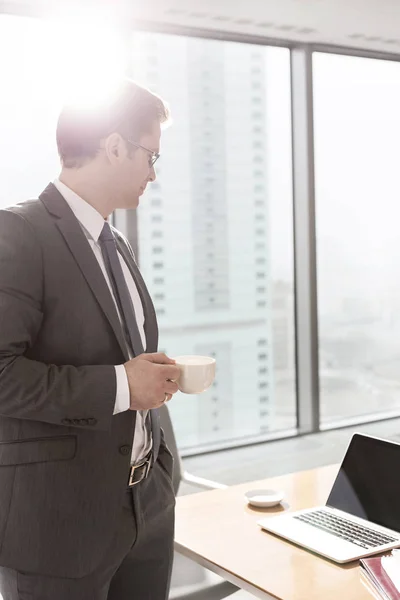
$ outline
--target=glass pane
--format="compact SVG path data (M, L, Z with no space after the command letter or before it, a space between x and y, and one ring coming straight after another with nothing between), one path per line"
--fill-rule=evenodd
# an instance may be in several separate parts
M330 423L340 419L388 411L400 411L400 281L399 277L400 251L398 219L400 212L398 194L400 180L398 165L398 140L400 136L400 64L393 62L315 53L314 62L318 278L318 294L322 422Z
M293 267L290 96L290 59L288 50L159 34L135 33L132 43L132 75L169 101L174 123L163 134L160 158L156 166L158 178L143 198L138 217L138 242L141 269L154 299L160 326L160 348L170 355L199 354L215 356L217 360L217 377L211 389L200 396L176 396L170 405L180 449L197 449L227 442L237 444L255 440L268 433L292 428L296 426L293 296Z
M101 22L97 23L95 14L88 22L81 18L74 20L47 20L0 14L0 79L1 83L0 104L0 208L37 196L58 174L60 169L56 146L56 127L59 111L65 101L89 102L99 100L96 94L107 93L107 86L124 71L126 50L122 36L115 30L104 27ZM104 44L104 39L108 39L108 44Z
M55 129L60 106L59 89L54 78L55 71L54 54L49 51L52 41L51 29L47 23L38 19L4 15L0 15L0 78L1 83L0 106L0 129L1 133L0 156L0 208L37 196L58 173L59 165L55 140Z

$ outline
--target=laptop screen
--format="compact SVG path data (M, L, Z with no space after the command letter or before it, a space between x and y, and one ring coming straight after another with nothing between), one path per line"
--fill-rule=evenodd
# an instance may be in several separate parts
M328 499L327 505L388 528L400 532L400 445L398 444L367 437L356 433L352 439Z

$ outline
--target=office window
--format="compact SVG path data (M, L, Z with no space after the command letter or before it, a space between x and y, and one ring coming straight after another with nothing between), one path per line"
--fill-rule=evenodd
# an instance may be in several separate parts
M149 69L147 73L147 77L146 78L150 85L151 83L152 85L152 86L157 83L156 82L158 77L158 75L157 71L156 71Z
M49 25L37 19L0 14L0 78L1 82L0 105L0 129L1 133L0 156L0 208L37 196L58 174L60 169L55 140L55 130L61 103L59 70L56 66L57 45L53 45L54 39Z
M278 330L275 322L283 316L274 314L269 298L282 281L287 285L282 291L287 301L286 319L293 324L293 244L290 97L290 55L287 49L153 33L136 32L132 34L131 76L146 84L146 57L149 53L149 40L157 39L157 67L159 74L154 91L166 99L170 106L174 123L162 133L160 165L163 171L162 186L153 193L154 185L150 184L138 212L137 236L141 271L153 296L161 289L154 282L157 269L154 262L152 229L160 230L157 209L146 197L161 199L164 212L162 226L166 242L161 266L165 289L164 314L160 322L160 343L170 356L216 352L218 381L205 393L196 398L178 394L169 405L180 450L207 448L208 444L236 444L254 440L265 433L259 418L259 382L269 381L268 394L271 410L268 420L269 431L292 429L296 423L294 348L294 327ZM276 345L287 350L287 364L277 369L273 350ZM271 350L259 361L254 361L260 337L267 339ZM255 236L263 246L256 257ZM218 416L213 415L216 400L218 394ZM258 366L265 367L266 373L258 374ZM243 348L249 348L247 358L243 358ZM126 233L135 240L136 231ZM255 67L252 56L258 56ZM256 199L264 203L255 205Z
M0 207L6 206L38 196L48 184L58 176L60 169L55 137L56 126L60 109L67 99L80 97L83 101L88 100L94 88L93 82L97 77L107 82L108 76L123 74L127 61L126 50L122 39L112 32L99 31L94 27L80 27L66 22L54 22L42 19L10 15L0 13L0 129L1 133L0 154ZM104 45L105 36L109 43Z
M324 424L355 416L400 411L400 280L399 275L400 255L399 232L400 205L399 200L400 78L400 64L395 62L317 53L314 58L316 193L318 272L318 304L321 417Z

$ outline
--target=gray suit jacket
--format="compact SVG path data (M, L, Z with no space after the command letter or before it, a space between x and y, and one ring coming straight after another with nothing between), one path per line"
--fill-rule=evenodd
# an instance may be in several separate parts
M45 575L78 578L88 574L96 567L110 542L127 484L136 413L128 411L113 416L116 391L115 365L128 361L127 349L113 300L98 263L73 212L51 183L39 198L0 211L0 565ZM127 241L118 233L118 243L136 281L144 308L147 351L157 351L158 331L154 308ZM157 415L152 410L154 443L157 452L159 433L155 429ZM161 441L160 458L164 447Z

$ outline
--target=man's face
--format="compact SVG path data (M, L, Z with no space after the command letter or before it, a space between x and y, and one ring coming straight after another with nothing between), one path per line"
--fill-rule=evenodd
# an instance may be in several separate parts
M144 192L148 183L153 181L157 178L153 164L152 166L153 153L159 153L160 147L161 128L159 123L155 122L151 132L142 135L140 139L130 140L144 147L138 147L125 140L122 141L122 145L119 156L119 160L114 163L113 168L113 182L116 204L116 208L137 208L140 201L140 197Z

